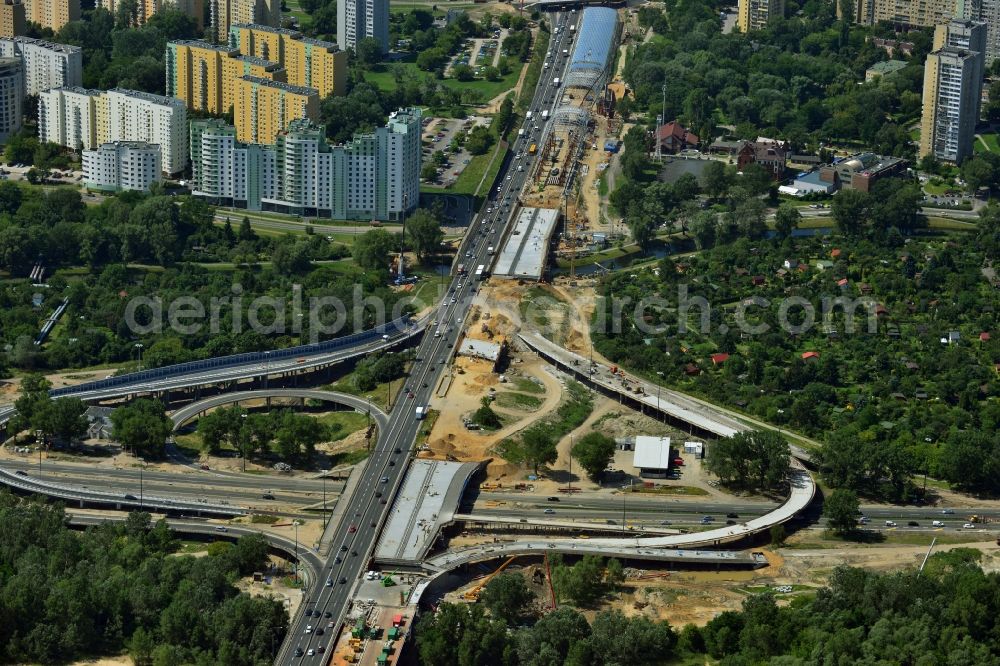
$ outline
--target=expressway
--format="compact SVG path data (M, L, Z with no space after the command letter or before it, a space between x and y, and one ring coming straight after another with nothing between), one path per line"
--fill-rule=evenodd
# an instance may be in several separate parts
M333 541L334 557L327 563L326 580L322 576L307 593L305 611L331 612L341 622L347 610L353 587L365 568L391 501L402 479L422 423L415 415L415 407L426 405L456 346L458 329L465 320L478 286L472 276L456 276L417 349L415 363L387 426L383 431L352 497L344 498L354 510L336 529ZM507 160L501 167L488 211L475 219L459 249L460 261L470 266L491 265L488 245L501 245L517 208L517 200L531 170L519 171L513 168L515 160ZM324 663L322 654L310 655L309 651L329 650L338 632L333 630L320 637L306 630L312 620L301 612L293 618L288 636L276 660L277 664ZM530 107L537 115L543 108L553 112L557 103L552 79L563 76L569 58L557 58L555 66L543 70ZM576 21L578 15L552 14L552 23L564 28L550 36L550 49L559 54L568 35L568 18ZM527 150L530 143L542 144L549 129L543 121L540 127L541 138L529 131L512 143L511 152L523 154L523 160L532 159Z

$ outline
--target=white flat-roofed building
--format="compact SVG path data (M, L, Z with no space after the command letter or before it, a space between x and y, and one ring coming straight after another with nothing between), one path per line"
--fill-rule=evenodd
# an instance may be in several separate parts
M159 145L136 141L117 141L99 146L96 150L84 150L82 156L84 177L83 181L85 186L90 189L115 192L125 190L148 191L153 183L160 182L162 169L161 160L161 149Z
M77 87L61 87L43 91L39 95L39 137L41 141L54 143L77 150L92 150L97 148L98 144L96 136L96 100L101 91Z
M172 174L182 171L188 164L188 140L187 111L183 100L132 90L114 89L102 92L97 101L97 140L100 144L117 141L143 141L159 145L161 150L163 173Z
M502 278L540 280L543 275L551 241L559 216L558 209L524 208L519 213L515 226L502 249L495 265L493 275Z
M666 476L671 464L671 437L636 436L635 447L633 461L633 466L639 470L641 477L662 478Z
M79 86L82 82L82 51L80 47L20 36L0 39L0 57L21 59L24 76L24 95L36 95L45 90L66 86Z

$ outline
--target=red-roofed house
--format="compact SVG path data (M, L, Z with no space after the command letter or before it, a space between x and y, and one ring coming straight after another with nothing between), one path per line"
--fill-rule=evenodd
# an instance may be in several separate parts
M848 285L849 281L846 277L837 281L837 285L841 287L844 287Z
M991 338L990 333L986 332L982 332L979 336L979 340L982 342L988 342Z
M657 132L656 139L662 152L671 153L676 153L686 149L698 147L699 141L699 137L682 126L675 120L660 127Z
M820 355L819 352L813 351L806 351L801 356L802 360L806 360L819 359Z
M729 353L717 353L710 356L713 364L717 366L720 365L729 359Z
M841 254L841 250L837 248L833 248L830 252L830 256L833 258L838 258Z

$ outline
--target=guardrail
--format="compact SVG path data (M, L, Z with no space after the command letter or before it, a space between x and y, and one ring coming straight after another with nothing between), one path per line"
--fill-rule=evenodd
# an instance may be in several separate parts
M395 336L405 332L406 328L411 322L410 317L404 317L378 327L343 337L317 343L264 352L251 352L183 363L150 370L141 371L49 391L52 397L59 397L135 384L178 376L205 369L217 369L255 363L277 361L304 355L313 355L328 352L374 340L383 335Z

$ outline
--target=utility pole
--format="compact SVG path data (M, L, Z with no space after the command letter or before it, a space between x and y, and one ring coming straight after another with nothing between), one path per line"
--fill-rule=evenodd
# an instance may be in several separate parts
M324 473L322 477L323 485L323 524L325 529L327 525L327 512L326 489L326 474Z
M299 524L298 520L294 520L293 523L295 536L294 539L295 543L294 548L294 579L297 583L298 579L298 542L297 533Z
M142 371L142 350L144 346L141 342L138 342L133 345L138 351L138 371Z

